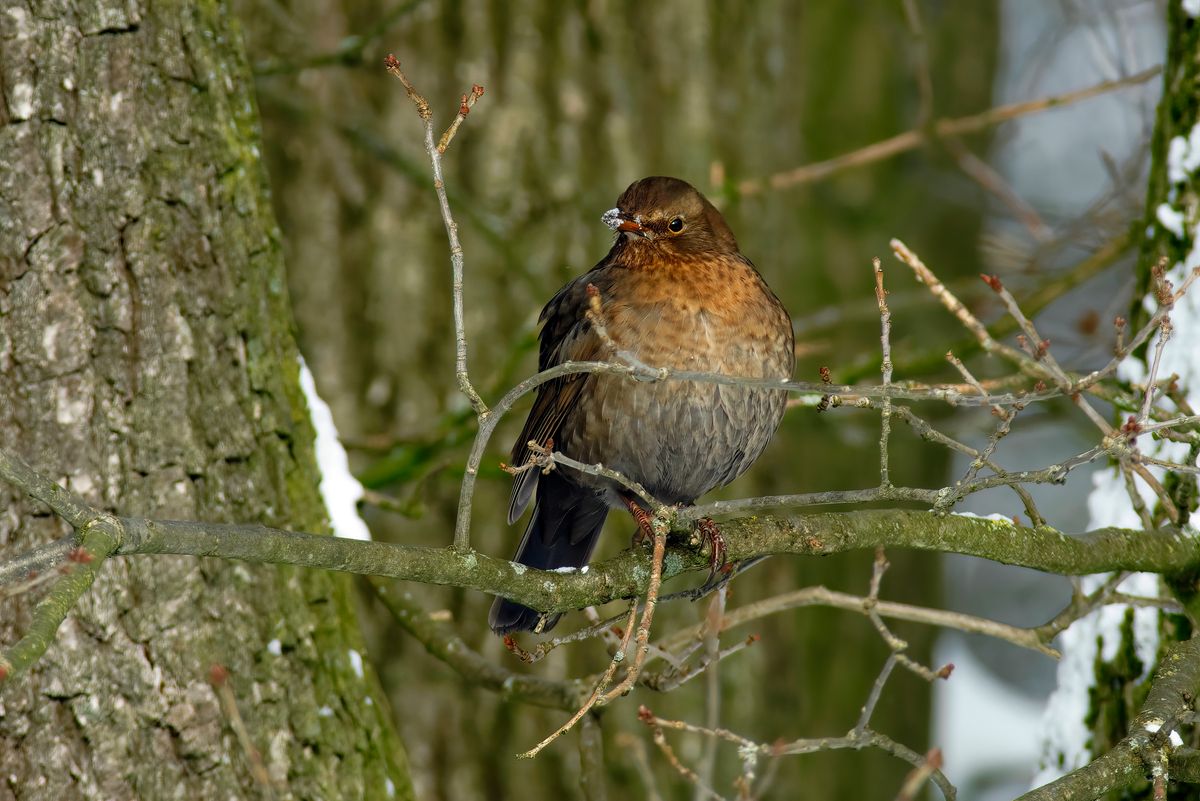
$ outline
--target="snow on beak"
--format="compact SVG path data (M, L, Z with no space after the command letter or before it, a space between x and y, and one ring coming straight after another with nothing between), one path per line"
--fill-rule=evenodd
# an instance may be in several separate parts
M621 212L619 208L612 208L604 213L601 218L603 223L615 232L630 232L645 236L645 230L639 221L635 218L631 218Z

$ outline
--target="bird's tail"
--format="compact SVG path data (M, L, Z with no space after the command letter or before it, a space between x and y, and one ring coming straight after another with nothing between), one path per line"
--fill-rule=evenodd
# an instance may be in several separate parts
M588 562L597 541L609 509L595 492L571 483L555 472L540 477L535 507L513 561L534 568L548 570L564 567L581 567ZM501 635L516 631L534 631L543 617L541 612L503 598L497 598L490 610L489 625L493 632ZM561 614L547 616L540 630L545 631L552 629Z

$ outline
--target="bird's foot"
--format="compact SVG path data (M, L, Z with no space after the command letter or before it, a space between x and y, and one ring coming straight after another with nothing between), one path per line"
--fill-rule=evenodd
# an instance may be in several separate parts
M503 637L502 641L505 648L524 662L529 663L536 661L533 654L521 647L512 634L508 634Z
M731 572L732 566L727 560L727 550L724 538L715 522L710 518L702 518L696 522L696 531L700 536L700 546L709 545L710 570L709 583L720 573L725 574Z
M638 527L633 536L632 547L641 547L654 539L652 516L631 497L622 495L622 499L636 522Z

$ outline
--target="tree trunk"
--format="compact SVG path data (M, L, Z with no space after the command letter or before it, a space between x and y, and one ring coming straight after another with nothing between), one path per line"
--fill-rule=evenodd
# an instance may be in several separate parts
M0 21L0 441L102 508L124 514L264 524L317 531L327 527L318 491L310 425L298 382L297 355L278 235L259 158L259 121L240 33L221 2L107 2L5 5ZM0 687L0 799L411 797L405 756L369 668L365 670L349 584L342 576L208 560L159 557L110 561L35 669ZM58 520L4 486L0 490L0 548L14 553L64 533ZM27 627L32 598L28 595L3 602L0 637L11 643ZM237 713L209 679L212 664L225 666ZM246 725L248 743L235 736L236 716Z
M1152 289L1152 269L1164 258L1168 277L1178 287L1186 273L1198 265L1200 234L1200 170L1193 167L1200 154L1185 155L1196 143L1200 125L1200 21L1184 9L1182 3L1172 2L1167 7L1167 55L1163 76L1163 95L1159 103L1151 147L1151 160L1142 243L1136 274L1137 287L1129 315L1129 330L1136 330L1150 316L1141 299ZM1093 758L1101 755L1129 733L1128 726L1140 709L1155 665L1144 666L1136 658L1130 624L1122 627L1117 655L1110 663L1097 657L1087 721L1091 733L1090 748ZM1169 472L1162 482L1182 512L1181 523L1194 522L1198 497L1196 476ZM1159 657L1173 644L1196 635L1185 615L1161 614ZM1195 574L1165 578L1167 585L1185 603L1194 603L1200 584ZM1104 797L1106 801L1129 801L1152 798L1153 790L1148 781L1136 788L1117 790ZM1200 784L1172 784L1167 795L1173 801L1195 801L1200 798ZM1189 375L1183 375L1183 391L1194 408L1200 398L1195 354ZM1175 331L1173 347L1196 348L1193 329ZM1197 315L1194 290L1182 301L1190 307L1184 312L1193 321ZM1155 510L1156 523L1166 523L1165 512ZM1148 357L1153 341L1142 348L1142 361ZM1194 733L1187 745L1195 748L1200 742ZM1196 464L1195 449L1185 461Z

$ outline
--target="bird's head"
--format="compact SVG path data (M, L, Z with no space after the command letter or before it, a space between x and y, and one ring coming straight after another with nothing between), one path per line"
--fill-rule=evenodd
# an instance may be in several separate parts
M640 249L646 248L681 256L696 254L736 253L738 248L734 235L720 213L704 196L688 183L676 178L657 176L644 178L633 183L618 198L616 207L606 212L602 218L603 222L616 232L618 245Z

